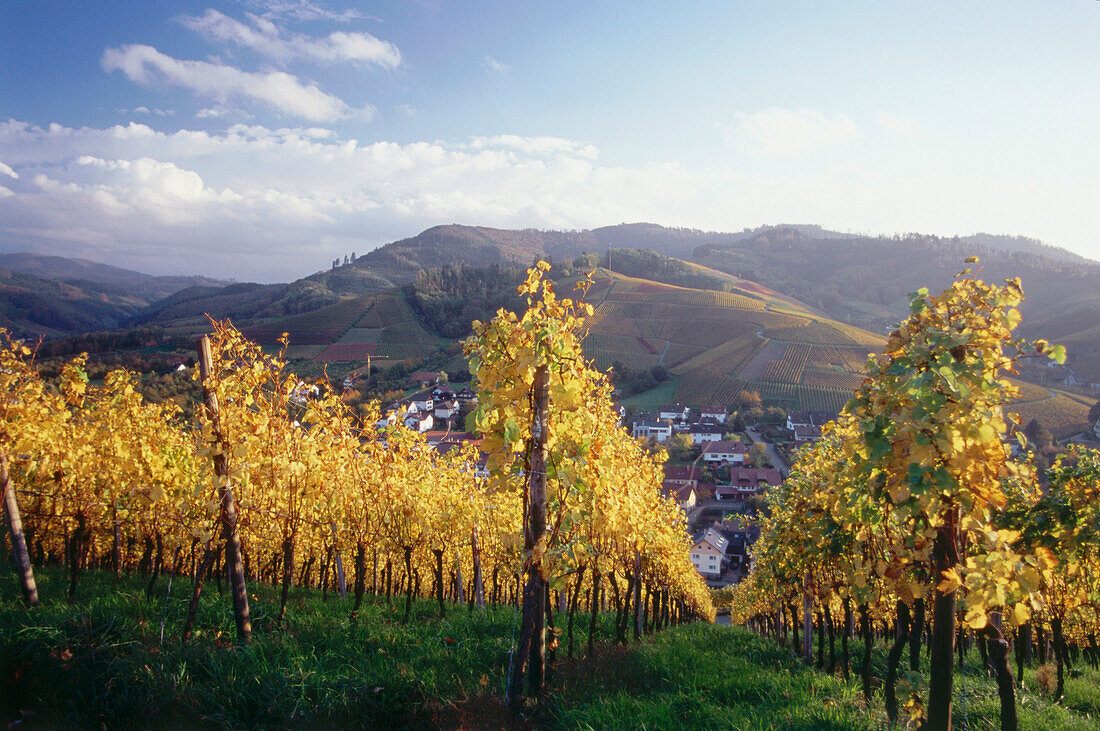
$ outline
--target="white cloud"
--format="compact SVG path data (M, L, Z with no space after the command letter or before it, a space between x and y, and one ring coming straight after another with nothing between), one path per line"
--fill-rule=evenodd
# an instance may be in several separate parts
M876 120L882 128L888 132L903 138L914 139L923 137L927 134L925 129L917 119L913 118L899 117L884 111L879 111L876 115Z
M402 143L348 139L322 126L278 128L240 124L218 132L182 129L168 134L135 122L106 128L46 126L11 120L0 123L0 158L21 176L7 185L16 195L0 193L0 240L22 249L89 258L155 272L194 272L241 279L289 280L326 266L335 256L412 235L434 224L457 222L501 227L586 228L624 221L643 221L727 231L764 223L811 222L842 230L921 231L946 235L994 229L1035 236L1088 253L1089 232L1100 229L1100 212L1090 215L1100 191L1097 180L1057 180L1057 186L994 178L872 171L849 163L812 167L790 176L760 170L696 172L676 164L624 166L602 164L595 146L557 137L487 136L467 140Z
M323 92L313 84L307 86L288 73L276 71L251 73L229 66L210 62L174 59L147 45L129 45L107 50L100 61L106 71L120 70L131 80L144 86L161 82L187 89L202 97L211 98L223 104L232 99L256 101L264 103L278 112L314 121L330 121L356 116L373 117L373 108L355 110L338 98Z
M484 65L487 71L498 74L502 74L508 72L511 67L488 56L484 56Z
M0 163L0 174L5 175L14 179L18 179L19 175L9 166L1 161Z
M210 8L201 16L184 16L179 19L182 24L215 42L232 44L251 49L270 59L285 63L290 60L299 58L325 63L353 62L378 65L384 68L396 68L401 62L401 53L395 45L364 32L334 32L323 38L315 38L300 34L286 33L271 19L249 14L249 25Z
M562 138L546 136L530 137L506 134L488 137L475 137L468 146L472 149L477 150L497 148L510 149L527 154L540 156L564 153L590 159L598 158L598 150L592 145Z
M315 21L320 20L340 22L348 22L352 20L368 18L376 21L380 19L373 16L367 16L354 9L349 9L341 11L333 11L309 0L250 0L248 4L266 17L284 17L299 21Z
M726 125L719 125L727 135L727 141L734 145L741 139L747 139L754 150L763 154L785 157L792 157L842 143L857 133L857 125L845 114L827 116L816 110L790 110L773 107L752 114L738 113L736 130Z
M9 189L3 186L0 186L0 199L10 197L15 195L15 193Z

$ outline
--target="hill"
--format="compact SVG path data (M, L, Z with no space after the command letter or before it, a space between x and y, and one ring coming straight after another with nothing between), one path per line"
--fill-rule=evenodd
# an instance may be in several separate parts
M155 276L87 260L26 253L0 254L0 267L39 278L59 281L72 284L86 284L99 285L108 290L123 291L136 298L149 302L156 301L188 287L199 286L225 286L226 282L200 276L175 275L171 276Z
M204 277L186 276L155 276L85 260L25 253L0 254L0 325L22 335L55 337L115 329L130 324L154 302L187 288L200 286L219 291L225 283Z
M981 258L980 276L991 281L1020 276L1027 299L1021 309L1023 317L1022 335L1033 338L1042 337L1066 345L1070 355L1068 363L1082 381L1100 382L1100 264L1029 239L983 235L948 239L918 235L899 237L869 237L818 233L797 228L780 227L762 231L733 243L700 246L694 253L694 261L751 279L801 299L838 320L876 332L884 332L905 315L908 293L924 286L934 291L947 287L966 256L977 255Z
M647 251L615 251L611 252L616 267L649 272L649 278L598 268L586 297L595 310L583 348L601 369L614 369L620 386L621 376L660 370L669 376L657 392L660 401L676 401L690 405L733 404L742 390L758 392L768 404L788 409L840 409L859 385L868 354L881 350L885 337L826 316L815 308L748 279ZM244 332L264 345L275 346L283 332L289 334L289 357L331 365L330 374L363 367L369 358L374 365L415 364L430 356L432 368L455 373L466 368L456 341L468 335L470 320L490 318L499 306L517 310L522 304L513 292L523 268L494 266L485 268L450 266L421 273L412 283L380 293L351 298L309 313L255 322ZM1059 437L1084 428L1089 398L1021 381L1023 394L1014 406L1026 420L1037 418ZM590 255L571 262L559 261L551 271L561 293L568 293L587 262L597 258ZM698 286L682 286L673 282L691 282Z
M658 367L672 376L660 390L661 398L692 403L729 403L741 389L759 391L769 403L789 408L838 408L857 385L867 353L880 347L882 334L905 315L908 291L947 286L966 255L979 254L985 279L1021 276L1027 294L1022 334L1065 344L1070 352L1067 369L1024 369L1025 379L1042 387L1027 389L1025 417L1037 416L1059 436L1084 424L1084 409L1096 399L1086 384L1100 382L1100 265L1030 239L983 235L951 240L919 235L874 238L824 230L816 226L765 227L733 233L714 233L644 224L626 224L585 231L508 230L455 225L439 226L288 284L194 283L150 304L113 283L154 278L85 262L24 257L24 266L51 264L61 275L99 278L99 284L42 284L13 274L0 302L0 317L16 329L52 335L122 326L155 325L176 336L206 330L208 316L227 318L273 348L282 332L289 332L292 358L359 368L368 356L383 365L432 358L431 366L452 372L464 369L455 341L467 335L470 320L489 318L498 307L517 308L513 283L535 258L557 261L553 275L567 285L580 269L603 266L590 296L598 311L585 346L601 366L641 372Z
M75 284L44 278L0 268L0 325L20 335L56 337L91 331L117 328L147 305L146 301L117 287L86 282Z

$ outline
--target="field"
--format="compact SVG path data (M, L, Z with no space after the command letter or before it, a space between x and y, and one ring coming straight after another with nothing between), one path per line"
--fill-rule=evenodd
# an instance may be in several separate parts
M1049 391L1046 398L1028 401L1016 401L1008 407L1020 416L1023 424L1027 424L1033 418L1037 419L1057 438L1064 438L1083 431L1089 426L1087 418L1089 407L1079 401L1060 391Z
M294 589L284 625L272 618L277 593L271 587L253 583L254 639L246 649L233 646L229 598L209 583L200 609L197 634L186 647L178 642L179 621L190 585L176 578L169 594L163 578L150 599L144 595L144 578L88 574L75 604L64 599L65 577L60 569L39 570L43 607L29 612L14 600L17 590L9 565L0 579L0 722L28 729L125 728L372 728L721 729L833 729L837 731L887 729L880 687L868 706L857 683L811 669L784 647L742 629L703 624L679 626L621 647L610 644L610 615L600 615L595 654L573 661L560 646L543 701L514 716L503 703L503 690L516 612L513 606L471 611L451 604L443 621L432 602L416 602L411 622L402 625L396 606L368 595L355 626L347 621L349 602L331 593L325 602L316 590ZM1044 695L1038 669L1027 670L1018 701L1021 729L1093 729L1100 709L1100 675L1083 663L1068 679L1064 705L1053 705ZM996 729L998 714L996 690L972 650L956 680L956 728ZM884 677L885 648L879 644L872 653L875 678ZM577 650L583 655L585 634L581 632Z

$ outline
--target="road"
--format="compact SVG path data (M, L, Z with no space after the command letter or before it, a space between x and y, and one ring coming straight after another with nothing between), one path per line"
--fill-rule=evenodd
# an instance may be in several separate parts
M773 444L765 441L755 428L750 426L746 428L746 433L750 440L755 444L765 444L768 456L771 462L779 471L781 475L785 478L789 471L789 467L779 455Z

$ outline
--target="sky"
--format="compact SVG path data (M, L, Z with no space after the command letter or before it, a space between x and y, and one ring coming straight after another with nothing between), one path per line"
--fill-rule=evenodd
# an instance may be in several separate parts
M0 252L29 251L90 259L155 274L199 274L243 281L288 281L328 267L334 259L451 223L513 228L578 229L640 221L724 232L777 223L812 223L849 233L1022 234L1100 260L1100 1L986 2L648 2L424 0L232 0L197 2L0 0Z

